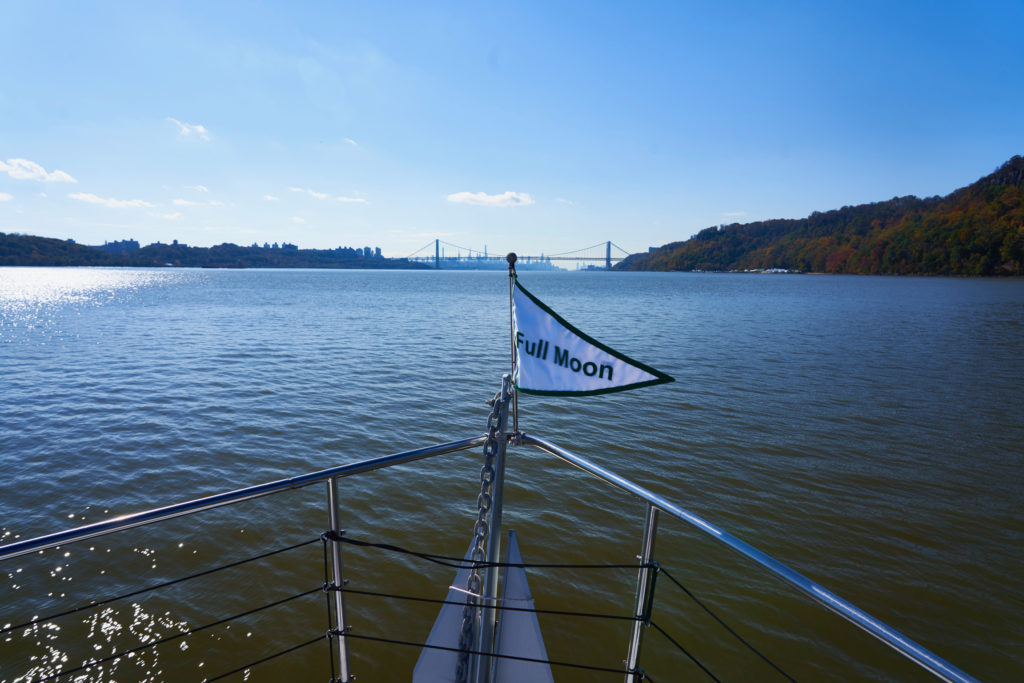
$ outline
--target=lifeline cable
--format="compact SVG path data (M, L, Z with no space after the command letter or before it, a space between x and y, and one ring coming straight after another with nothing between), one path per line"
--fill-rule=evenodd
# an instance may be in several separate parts
M718 683L722 682L704 666L698 659L679 643L656 623L652 621L650 624L692 661L712 679Z
M287 597L260 607L229 617L177 634L170 636L96 660L92 660L76 668L55 673L43 678L39 679L40 683L52 680L74 673L92 668L97 665L148 649L167 642L185 637L206 629L226 623L315 593L322 591L324 587L320 586L311 590Z
M468 569L490 567L532 568L555 569L630 569L634 570L646 567L655 567L654 563L638 564L553 564L531 563L483 562L466 562L464 558L415 551L394 545L362 541L329 531L323 534L324 538L363 547L375 548L414 556L441 565L458 569Z
M561 616L570 616L613 620L636 621L644 621L644 617L568 611L554 610L497 605L491 608L501 611L510 611ZM347 593L429 603L447 605L464 606L465 602L402 595L379 592L343 588L342 592ZM327 586L328 591L338 589L332 584Z
M215 677L203 679L203 683L210 683L244 671L271 660L289 653L311 645L324 639L325 636L321 635L316 638L288 648L243 666L221 674ZM332 681L334 677L332 673Z
M499 659L507 659L544 664L623 675L631 672L621 669L557 661L494 653L487 653L475 650L462 650L458 648L434 645L423 643L356 634L349 631L345 637L393 644L455 652L466 652L470 654L486 656Z
M700 607L746 647L772 667L784 677L793 683L797 681L789 675L777 665L748 642L727 624L689 590L668 572L662 568L662 573L684 592Z
M184 577L156 584L124 594L73 608L69 610L51 615L43 618L35 618L27 622L0 629L0 634L36 624L44 623L85 610L95 608L113 602L172 585L258 560L309 545L318 541L320 539L313 539L287 547L217 567Z

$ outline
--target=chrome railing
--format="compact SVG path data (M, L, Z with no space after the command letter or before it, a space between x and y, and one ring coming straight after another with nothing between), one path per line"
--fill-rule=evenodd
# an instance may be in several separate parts
M647 502L649 507L645 529L644 548L649 548L653 543L657 517L651 511L661 511L685 522L756 563L823 606L849 621L941 679L948 681L967 682L975 679L907 637L813 581L752 546L672 502L607 469L543 439L523 434L519 439L522 443L534 446L570 464ZM641 578L637 605L642 605L639 594L645 581Z
M299 488L322 482L444 454L476 447L484 444L485 436L480 436L393 454L240 489L150 510L126 515L80 527L0 546L0 561L47 549L177 517Z
M529 445L548 453L646 502L647 506L641 555L643 560L639 576L634 615L640 615L647 600L651 557L659 512L683 521L742 555L821 605L844 618L942 680L964 682L975 679L907 637L818 584L743 541L661 496L595 463L543 439L527 434L505 435L511 445ZM370 471L482 446L488 437L484 435L384 456L118 517L76 528L0 546L0 562L26 554L240 502L325 482L328 486L329 521L333 530L338 531L337 488L339 479ZM339 590L336 595L336 614L340 639L341 681L349 680L346 651L344 610ZM626 663L628 672L636 671L643 623L634 621ZM342 585L340 545L335 542L332 549L335 568L334 578L336 585ZM627 682L635 677L630 672Z

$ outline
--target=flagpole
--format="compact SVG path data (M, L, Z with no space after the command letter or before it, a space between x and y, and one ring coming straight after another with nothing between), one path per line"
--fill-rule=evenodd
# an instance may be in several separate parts
M509 300L510 322L510 337L512 356L512 371L514 379L517 357L517 348L513 315L513 302L515 278L516 277L515 264L517 260L517 255L513 252L509 252L506 257L509 265ZM518 392L514 382L512 387L513 405L513 433L515 439L519 432L518 425Z

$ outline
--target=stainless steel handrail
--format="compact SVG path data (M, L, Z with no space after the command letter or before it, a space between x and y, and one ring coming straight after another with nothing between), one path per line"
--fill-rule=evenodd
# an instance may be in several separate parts
M482 435L461 440L388 455L240 489L163 507L126 515L64 531L0 546L0 561L30 553L127 529L244 501L292 489L300 488L335 477L344 477L403 463L476 447L483 445L486 437Z
M974 678L872 616L754 547L659 495L601 466L541 438L519 432L514 438L514 443L533 446L558 458L647 502L650 506L689 524L763 567L828 609L844 618L943 680L970 683ZM305 474L115 518L76 528L0 546L0 561L34 552L123 530L306 486L338 477L344 477L444 454L482 446L486 440L486 435L460 440L393 454Z
M884 623L811 580L757 549L687 510L607 469L543 439L521 433L518 442L534 446L571 464L617 487L638 497L664 512L693 526L763 567L810 597L816 602L844 618L943 680L961 682L977 681L972 677Z

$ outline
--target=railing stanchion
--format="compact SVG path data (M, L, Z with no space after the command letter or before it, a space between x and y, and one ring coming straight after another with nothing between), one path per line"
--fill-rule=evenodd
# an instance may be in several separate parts
M638 573L638 582L633 614L637 619L633 624L628 653L625 662L627 673L624 683L634 683L639 680L635 674L638 662L643 630L645 622L649 618L648 605L648 593L654 571L650 566L654 549L654 544L658 521L659 509L652 504L648 502L645 521L641 553L638 557L642 563Z
M342 589L344 585L341 542L337 540L331 540L331 549L335 607L336 611L336 629L338 633L338 643L339 683L347 683L351 681L348 664L347 640L346 636L347 630L345 617L344 596ZM328 508L330 529L336 534L341 534L339 509L337 476L332 476L327 480Z

